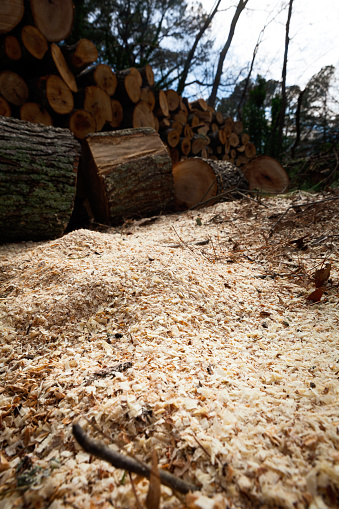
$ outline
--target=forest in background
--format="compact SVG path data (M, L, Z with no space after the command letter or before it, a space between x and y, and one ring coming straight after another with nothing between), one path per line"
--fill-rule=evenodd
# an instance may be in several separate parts
M260 32L256 46L249 49L247 69L224 69L224 65L236 28L237 22L250 0L239 0L235 6L229 5L234 11L232 22L225 32L225 44L218 54L215 49L212 30L214 17L220 8L221 0L216 0L209 13L205 11L200 3L189 4L181 0L74 0L75 8L74 27L71 36L65 43L72 43L84 37L93 41L98 49L100 62L109 64L115 70L124 69L132 66L139 67L150 64L154 70L157 88L172 88L193 100L192 90L200 90L210 105L225 115L241 120L260 154L265 154L277 158L285 165L295 186L318 189L334 184L338 181L338 159L339 115L338 102L334 96L334 80L335 66L321 67L302 90L298 85L286 86L290 23L293 16L293 0L282 1L280 7L286 14L286 33L282 55L282 72L280 82L261 75L253 76L252 72L265 27ZM228 94L224 93L226 81L228 85Z

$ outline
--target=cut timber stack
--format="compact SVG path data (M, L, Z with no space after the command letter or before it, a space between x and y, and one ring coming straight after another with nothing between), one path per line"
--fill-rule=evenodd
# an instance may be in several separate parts
M81 149L80 145L68 130L38 125L9 118L0 117L0 197L0 241L39 240L58 237L63 234L69 222L73 209L76 191L77 171Z
M69 136L68 128L82 144L83 156L78 180L77 201L90 198L95 220L106 223L118 223L129 217L139 217L169 210L175 203L180 207L195 206L206 198L215 198L236 184L243 190L259 187L270 192L279 192L288 182L286 174L277 161L267 158L256 158L256 149L240 122L224 116L208 106L204 98L190 102L172 90L157 90L154 86L154 74L150 64L141 69L133 68L114 71L107 65L100 63L96 65L98 54L96 47L90 40L82 39L75 45L58 44L69 36L73 24L74 8L72 0L1 0L0 5L0 116L15 118L33 123L65 129L65 137ZM62 233L72 200L67 185L65 217L56 214L58 226L46 219L50 227L49 237ZM16 237L21 239L20 226L30 222L40 238L45 234L40 219L37 223L29 212L32 208L28 197L27 219L20 220ZM28 183L28 166L23 165L22 173L14 175L19 186L21 176ZM42 194L49 188L38 185L36 192L28 185L33 198L38 191ZM8 138L6 131L0 124L0 142ZM6 159L0 170L5 173L12 170ZM56 143L59 147L60 131L55 130ZM51 186L56 186L47 164L45 169L52 179ZM48 201L49 196L42 196L42 204ZM54 155L62 159L62 150ZM14 194L6 189L8 197ZM172 164L176 166L172 176Z
M168 147L173 164L183 159L196 156L217 160L230 161L240 168L255 156L255 148L240 123L224 117L220 112L215 112L202 98L191 102L180 96L173 90L155 90L154 85L154 74L150 64L141 69L133 68L113 71L109 66L102 64L94 65L99 55L92 41L84 39L71 46L56 44L69 36L73 22L74 10L72 0L61 0L54 2L47 0L3 0L0 5L0 47L2 54L0 65L0 115L13 117L32 122L69 128L78 139L83 139L90 133L130 128L152 127L159 132L161 138Z

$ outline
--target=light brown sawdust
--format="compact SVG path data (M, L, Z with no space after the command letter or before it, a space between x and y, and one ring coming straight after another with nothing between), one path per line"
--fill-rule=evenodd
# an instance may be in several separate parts
M72 436L71 424L78 419L91 436L150 463L153 449L157 451L159 466L201 487L201 491L179 498L168 487L162 487L161 508L317 508L338 507L339 485L339 452L338 251L339 200L331 199L334 195L314 196L302 194L289 197L219 204L203 210L126 223L120 228L108 228L103 231L78 230L50 242L10 244L0 247L1 418L0 495L1 508L131 508L136 506L128 475L82 451ZM315 287L311 275L326 263L331 263L331 273L320 302L310 302L306 298ZM146 499L148 480L136 478L134 482L141 503Z

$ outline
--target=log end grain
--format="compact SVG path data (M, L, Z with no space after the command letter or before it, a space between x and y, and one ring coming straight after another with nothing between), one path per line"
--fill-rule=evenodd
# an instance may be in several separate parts
M274 158L267 156L259 156L246 163L242 169L249 184L251 189L257 189L275 194L284 192L287 188L289 184L289 179L287 173L279 162Z

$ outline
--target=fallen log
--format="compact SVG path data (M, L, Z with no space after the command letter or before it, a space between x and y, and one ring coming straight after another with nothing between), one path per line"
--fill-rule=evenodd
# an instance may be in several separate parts
M71 217L76 191L77 172L80 153L80 146L69 130L39 125L10 118L1 117L0 122L0 196L0 241L42 240L55 238L63 234Z
M172 163L165 146L154 129L150 128L138 128L89 135L84 141L80 170L83 179L87 184L87 191L95 221L106 224L118 224L129 218L137 218L150 216L173 209L174 203L174 190L172 172Z
M289 184L289 179L285 170L277 160L269 156L258 156L253 159L244 165L242 169L243 172L250 185L250 189L257 189L261 191L264 191L275 194L284 192L287 188Z
M224 199L233 199L240 196L237 191L245 192L249 189L249 185L243 173L234 165L226 161L217 161L209 159L195 158L185 160L181 161L173 167L173 175L176 205L178 209L191 208L202 205L206 202L212 204L219 200L221 195L225 194ZM214 201L213 197L218 197Z

